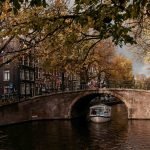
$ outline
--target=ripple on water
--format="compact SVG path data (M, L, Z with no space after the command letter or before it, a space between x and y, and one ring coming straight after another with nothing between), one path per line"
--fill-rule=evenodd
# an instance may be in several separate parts
M137 120L130 121L125 117L121 117L121 111L117 117L116 113L112 121L106 123L100 124L79 120L73 121L40 121L36 122L10 126L3 128L0 133L0 150L150 150L150 121L142 120L141 121Z
M0 131L0 150L9 150L8 145L9 145L8 142L8 135L7 135L2 131Z

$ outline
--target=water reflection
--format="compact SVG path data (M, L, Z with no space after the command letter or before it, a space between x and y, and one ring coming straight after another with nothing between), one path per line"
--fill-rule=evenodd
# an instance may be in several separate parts
M150 150L150 120L136 120L132 121L129 121L128 124L128 135L127 144L131 146L133 149L142 150Z
M113 107L113 117L111 122L100 124L89 122L85 120L61 121L43 121L33 122L3 127L0 128L0 150L132 150L130 149L137 150L150 150L150 145L149 141L150 137L150 121L143 121L145 120L140 121L136 120L132 121L128 121L126 116L127 116L126 112L124 108L121 109L117 107Z
M3 136L4 136L6 137L1 139L2 140L3 144L1 145L0 143L0 150L28 150L28 149L30 150L32 145L32 127L30 123L26 123L28 124L13 125L11 126L1 127L0 129L3 133L2 137ZM1 136L0 137L1 138Z

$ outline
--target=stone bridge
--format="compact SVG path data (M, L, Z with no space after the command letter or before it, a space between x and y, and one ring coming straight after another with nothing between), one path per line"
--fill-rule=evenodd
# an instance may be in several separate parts
M128 118L131 119L150 119L150 91L143 90L127 89L99 89L95 90L89 90L79 91L69 92L57 93L49 95L38 96L28 100L12 104L5 106L0 107L0 125L30 121L34 120L53 119L69 119L81 116L87 111L89 107L89 103L90 103L92 99L103 94L107 94L111 95L116 98L118 102L123 102L126 106L128 114Z

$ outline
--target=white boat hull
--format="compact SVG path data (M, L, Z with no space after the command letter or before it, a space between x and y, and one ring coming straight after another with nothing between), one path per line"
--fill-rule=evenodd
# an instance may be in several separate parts
M90 119L91 121L97 123L101 123L105 122L110 121L110 117L106 117L98 116L91 116Z

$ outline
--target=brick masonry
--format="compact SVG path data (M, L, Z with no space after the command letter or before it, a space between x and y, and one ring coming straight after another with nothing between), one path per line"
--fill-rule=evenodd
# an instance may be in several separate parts
M106 93L110 94L114 96L124 102L127 108L128 114L128 118L131 119L150 119L150 91L139 90L121 89L98 89L96 90L77 91L75 92L67 92L35 97L29 100L28 100L21 102L0 107L0 125L3 125L17 123L28 121L36 120L53 119L69 119L73 118L73 114L72 113L73 109L77 109L76 108L75 106L78 102L79 108L81 103L82 107L87 103L93 98L99 94Z

